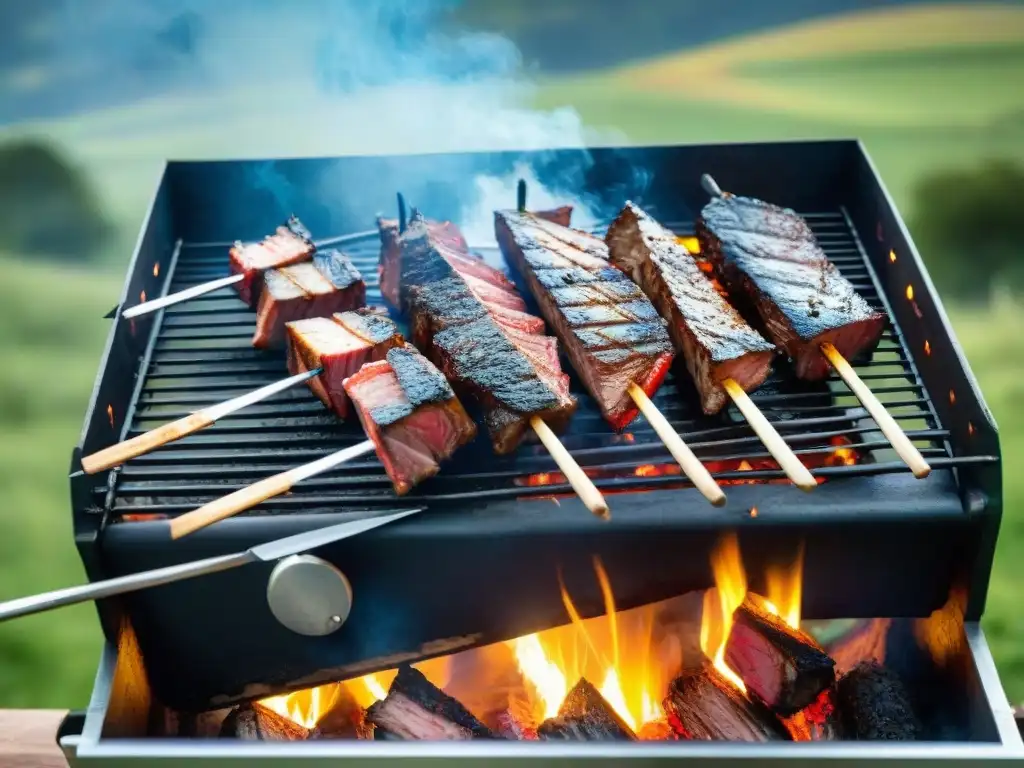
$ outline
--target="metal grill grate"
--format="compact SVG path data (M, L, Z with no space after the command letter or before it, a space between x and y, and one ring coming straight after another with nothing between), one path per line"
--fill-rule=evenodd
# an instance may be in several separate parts
M96 488L98 506L108 505L114 519L180 514L262 477L292 467L365 439L358 424L340 424L305 387L300 386L241 412L193 436L130 462L115 476L115 492ZM250 347L255 315L228 288L168 309L154 324L155 337L128 437L286 376L283 353L258 352ZM825 251L869 303L888 314L890 321L872 360L854 365L936 470L985 458L953 457L912 359L884 301L861 244L843 210L805 214ZM831 482L858 475L907 471L859 404L837 378L813 386L795 379L780 359L770 380L751 397L799 454L832 453L838 437L863 456L859 465L823 466L813 473ZM647 467L674 462L641 416L621 435L613 434L575 377L572 386L580 406L563 441L584 468L598 470L595 483L606 492L643 490L685 484L684 477L647 471ZM547 496L571 491L567 485L524 485L527 475L558 471L537 442L527 442L511 457L494 456L484 434L474 446L464 448L436 477L418 486L408 498L426 502ZM730 468L712 472L720 480L768 480L785 478L779 470L756 468L748 471L733 466L741 458L757 467L770 457L732 406L717 417L705 418L680 363L654 398L656 403L701 459ZM281 512L301 507L305 512L368 509L394 505L395 498L381 464L371 456L299 485L291 494L267 502L248 514ZM182 244L171 267L169 292L227 275L227 244ZM348 237L343 245L367 281L367 303L382 305L376 278L379 242L375 231ZM668 224L680 235L692 235L692 221Z

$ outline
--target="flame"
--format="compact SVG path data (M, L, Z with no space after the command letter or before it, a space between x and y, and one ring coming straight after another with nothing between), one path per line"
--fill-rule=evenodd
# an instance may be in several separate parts
M582 676L594 682L602 696L627 725L636 732L646 724L665 718L659 700L668 683L660 667L652 660L653 613L649 611L629 612L621 616L617 613L610 581L600 561L595 558L594 565L606 612L603 619L584 620L562 584L561 591L562 599L571 623L567 626L525 636L510 642L519 670L534 692L533 715L537 721L556 716L571 688Z
M724 657L726 644L733 622L733 614L743 601L747 591L746 576L740 554L738 540L734 533L721 540L710 558L715 581L715 588L705 592L700 631L700 646L705 655L722 676L746 694L746 687L742 680L727 664Z
M831 439L831 444L836 448L825 460L825 466L850 466L858 464L860 460L859 455L855 449L849 447L850 443L846 438L837 436Z
M342 688L342 683L330 683L309 689L263 699L259 703L263 706L279 714L308 729L313 729L322 718L338 701Z
M697 237L687 236L678 236L676 239L678 243L682 245L692 254L699 254L701 250L699 239Z
M766 596L764 602L769 611L780 618L793 629L799 629L801 617L802 585L804 554L804 546L802 541L797 554L791 562L783 566L770 566L765 574Z

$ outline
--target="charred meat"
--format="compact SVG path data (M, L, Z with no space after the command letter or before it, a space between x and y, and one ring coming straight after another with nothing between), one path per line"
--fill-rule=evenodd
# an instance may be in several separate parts
M819 349L823 343L830 341L847 360L871 352L878 343L884 327L884 316L873 309L855 290L823 252L806 221L793 211L752 198L727 195L713 200L704 208L696 228L703 250L732 294L745 297L755 306L769 338L785 351L794 362L797 376L815 381L828 376L831 367Z
M774 347L744 321L740 315L718 292L689 252L674 235L632 202L628 202L609 229L606 238L612 262L632 278L652 301L668 324L669 332L676 347L683 355L688 369L699 392L703 411L709 415L719 412L729 398L721 385L723 381L730 378L738 382L747 392L761 385L769 374Z
M333 313L352 310L365 305L365 284L360 274L346 255L339 250L325 250L315 254L310 261L268 271L263 275L264 287L258 303L256 329L252 343L257 348L268 348L284 342L286 323L310 317L327 317Z
M260 242L247 244L236 242L230 251L229 265L232 274L243 274L243 279L238 285L238 292L243 301L251 307L255 306L262 292L263 275L266 270L284 267L310 259L315 251L310 233L295 216L291 216L288 220Z
M476 426L466 413L444 376L410 344L388 350L385 360L368 363L344 382L345 391L354 404L367 436L371 439L397 494L404 495L416 484L438 472L439 464L476 436Z
M382 263L404 265L400 281L402 305L410 315L413 341L445 374L462 397L475 401L480 407L496 453L503 454L514 450L524 437L533 417L541 417L557 432L566 425L577 404L569 393L568 377L562 372L555 340L544 335L542 321L526 312L526 305L509 278L474 255L452 248L457 230L430 222L415 212L405 232L382 229Z
M323 372L309 383L310 388L324 404L343 420L350 416L349 400L343 385L344 380L358 371L365 363L381 360L391 348L404 345L404 339L392 320L377 310L364 308L335 314L331 317L318 317L299 320L287 324L287 360L290 373L296 374L321 368Z
M665 323L652 303L627 276L610 264L607 245L600 239L532 214L513 211L500 211L495 213L496 238L506 259L522 273L548 324L555 330L582 381L601 408L603 415L616 430L622 429L634 419L639 411L628 392L634 382L650 396L658 389L668 371L674 355Z

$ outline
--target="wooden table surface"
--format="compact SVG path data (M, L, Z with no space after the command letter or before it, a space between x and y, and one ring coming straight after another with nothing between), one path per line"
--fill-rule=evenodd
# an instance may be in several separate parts
M59 710L0 710L0 768L68 768L66 760L56 742L56 733L67 711Z

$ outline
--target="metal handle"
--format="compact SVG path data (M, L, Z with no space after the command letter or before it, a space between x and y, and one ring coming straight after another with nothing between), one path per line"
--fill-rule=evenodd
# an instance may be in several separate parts
M246 551L137 573L89 584L61 589L33 596L15 599L0 604L0 622L11 619L47 611L65 606L112 596L226 570L255 561L257 557L250 552Z
M702 188L711 196L717 198L724 197L725 195L713 177L709 174L706 173L702 175L700 180Z

